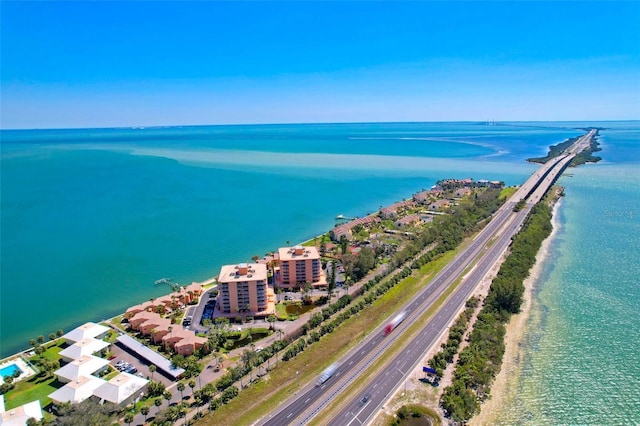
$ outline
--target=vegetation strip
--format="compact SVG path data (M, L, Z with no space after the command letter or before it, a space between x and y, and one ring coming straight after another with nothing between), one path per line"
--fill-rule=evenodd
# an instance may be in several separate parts
M445 388L441 400L441 404L446 414L455 422L466 422L479 411L479 403L489 396L491 383L500 369L505 347L504 341L505 325L513 314L518 313L523 299L524 289L523 283L536 260L536 255L543 241L551 232L551 209L547 201L536 204L529 214L521 231L514 237L509 254L492 283L483 308L479 314L469 338L469 344L460 354L452 385Z

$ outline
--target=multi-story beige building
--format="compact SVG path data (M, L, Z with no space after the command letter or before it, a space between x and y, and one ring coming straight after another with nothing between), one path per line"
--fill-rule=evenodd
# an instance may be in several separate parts
M327 282L323 273L319 253L316 247L304 247L300 245L293 247L278 248L280 270L278 278L276 282L279 286L286 288L301 287L307 282L316 287L321 286L326 286Z
M219 298L219 309L224 314L248 313L261 314L268 310L268 295L267 272L266 264L255 263L249 264L243 263L236 265L226 265L222 267L218 280Z

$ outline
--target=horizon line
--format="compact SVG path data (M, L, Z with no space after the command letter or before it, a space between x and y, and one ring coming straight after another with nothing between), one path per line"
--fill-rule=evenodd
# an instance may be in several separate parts
M228 123L206 124L182 124L160 125L137 125L115 126L85 127L61 127L7 128L0 128L0 132L7 131L37 131L60 130L103 130L126 129L138 130L170 128L213 127L269 126L294 125L313 125L352 124L407 124L430 123L471 123L475 124L490 123L497 126L502 124L519 123L556 123L579 122L589 123L592 122L631 122L640 121L640 119L576 120L509 120L505 121L489 120L463 120L409 121L346 121L342 122L338 121L334 122L284 122L262 123Z

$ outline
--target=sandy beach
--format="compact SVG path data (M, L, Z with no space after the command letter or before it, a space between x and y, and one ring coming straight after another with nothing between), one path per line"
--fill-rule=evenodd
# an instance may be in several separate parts
M553 229L550 235L544 240L536 257L536 262L524 284L525 288L523 303L520 313L512 317L506 328L505 343L505 354L503 358L502 366L491 388L491 398L482 404L480 413L472 418L469 424L473 426L484 425L493 425L497 422L499 412L506 406L510 405L511 400L515 397L518 381L523 363L520 361L523 355L522 344L525 337L525 327L530 315L534 285L538 281L543 265L549 254L549 246L557 234L560 225L557 216L559 207L563 199L559 198L553 208L552 219Z

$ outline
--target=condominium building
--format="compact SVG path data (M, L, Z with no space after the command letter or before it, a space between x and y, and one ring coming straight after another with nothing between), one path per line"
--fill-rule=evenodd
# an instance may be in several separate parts
M219 307L223 314L245 313L247 312L258 313L268 310L268 298L267 271L266 264L255 263L249 264L244 263L236 265L226 265L222 267L218 280L219 298Z
M302 287L307 281L313 286L326 286L327 282L323 273L319 253L316 247L304 247L300 245L293 247L278 248L280 272L277 284L283 288Z

